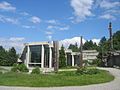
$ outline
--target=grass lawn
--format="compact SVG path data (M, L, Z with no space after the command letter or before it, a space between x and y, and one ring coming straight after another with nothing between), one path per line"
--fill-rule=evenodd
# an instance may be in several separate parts
M8 73L0 74L0 85L15 86L22 86L37 87L46 87L61 86L79 86L83 85L96 84L101 83L108 82L114 79L114 77L113 76L109 74L109 72L101 70L100 69L100 73L92 75L79 75L75 74L75 71L68 71L60 72L56 74L53 74L49 75L51 74L41 75L28 74L18 73L14 73L10 72Z

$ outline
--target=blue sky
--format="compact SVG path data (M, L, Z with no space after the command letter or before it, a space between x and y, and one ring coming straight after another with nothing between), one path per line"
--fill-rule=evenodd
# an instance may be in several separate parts
M59 40L65 45L72 43L78 42L81 35L84 37L84 41L92 39L95 42L99 42L100 38L104 36L108 37L109 36L108 31L108 23L111 21L113 25L113 33L120 29L120 1L118 0L0 0L0 45L2 45L6 48L8 48L12 46L15 46L18 50L22 48L23 43L28 42L44 41Z

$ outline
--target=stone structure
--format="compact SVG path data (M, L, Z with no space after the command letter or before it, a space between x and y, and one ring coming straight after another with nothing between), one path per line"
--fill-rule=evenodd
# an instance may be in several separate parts
M54 70L53 66L54 67L53 57L54 55L53 51L54 47L53 48L53 43L43 42L36 42L34 43L26 43L22 54L20 58L22 61L27 67L28 68L30 69L34 67L39 66L42 70L43 68L43 71L49 70L47 71Z
M40 42L28 43L24 44L24 48L20 58L19 61L21 60L27 67L27 69L28 67L30 71L31 70L35 67L38 66L40 67L42 71L46 72L55 71L53 70L58 71L59 63L59 45L58 47L59 43L57 41L53 41L53 43L45 42ZM72 52L72 50L68 49L65 50L66 56L66 64L69 66L73 66L78 65L76 66L80 65L80 52ZM83 50L83 60L93 60L97 58L96 55L97 57L98 53L96 50Z
M67 49L65 50L66 56L66 64L70 66L79 66L80 64L80 52L72 52L72 50L71 49ZM88 60L92 62L92 60L98 59L97 58L98 52L95 50L83 50L82 55L83 53L83 61L86 60Z

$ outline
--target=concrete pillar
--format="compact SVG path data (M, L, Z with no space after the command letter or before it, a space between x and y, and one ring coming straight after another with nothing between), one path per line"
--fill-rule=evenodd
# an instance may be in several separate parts
M74 55L72 55L72 66L74 66Z
M30 49L28 44L27 48L27 52L26 65L28 69L29 65L27 64L29 64L30 56Z
M52 68L52 50L50 46L49 49L49 68Z
M65 54L66 62L66 66L67 64L67 54Z
M41 59L41 68L44 68L44 46L42 44L42 48Z

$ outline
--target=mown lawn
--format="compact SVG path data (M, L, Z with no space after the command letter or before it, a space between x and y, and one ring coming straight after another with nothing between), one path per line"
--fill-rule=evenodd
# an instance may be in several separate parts
M79 86L83 85L96 84L101 83L108 82L114 79L114 77L113 76L109 74L109 72L101 70L100 69L100 73L92 75L79 75L75 74L75 71L68 71L60 72L56 74L52 74L40 75L27 74L19 73L14 73L10 72L8 73L0 74L0 85L15 86L22 86L37 87L46 87L61 86Z

